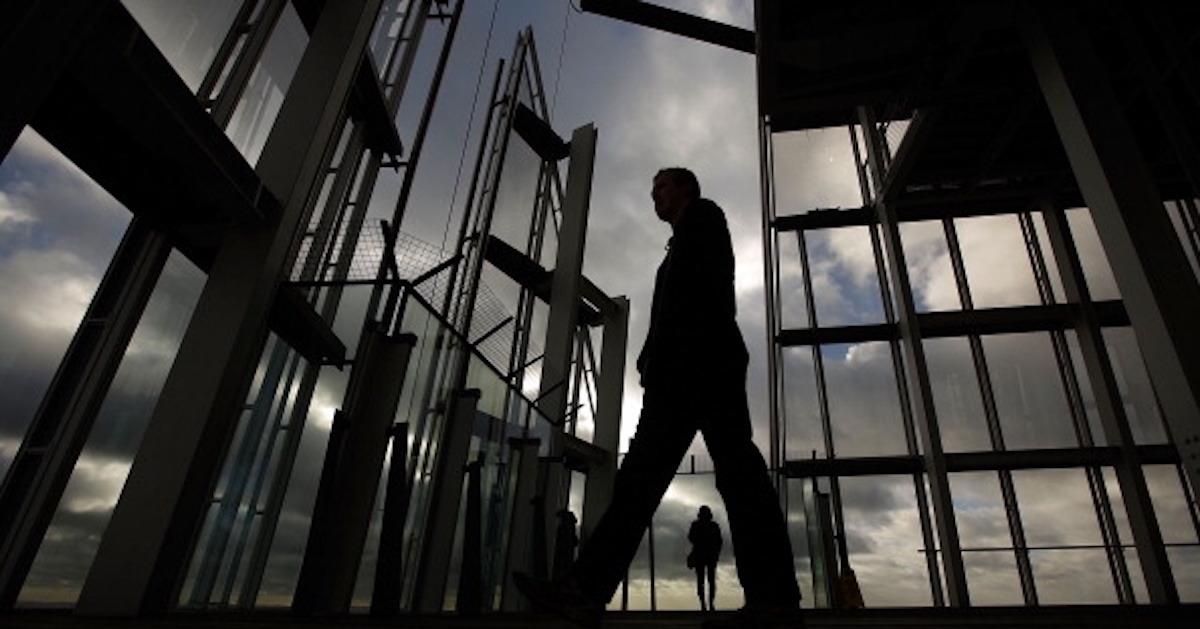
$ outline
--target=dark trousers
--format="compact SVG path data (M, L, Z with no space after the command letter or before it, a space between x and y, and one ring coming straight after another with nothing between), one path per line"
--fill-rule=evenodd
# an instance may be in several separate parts
M727 510L738 575L749 607L797 606L800 598L786 525L762 455L752 441L750 421L743 378L740 382L712 384L692 380L688 386L651 387L646 390L639 426L616 477L612 502L581 551L572 573L585 593L599 602L609 602L621 582L656 509L697 431L702 433L715 468L716 484Z
M696 573L697 591L702 610L707 602L710 608L715 600L716 588L716 581L715 577L716 563L696 565L694 569ZM709 586L707 600L705 590L705 580L706 574Z

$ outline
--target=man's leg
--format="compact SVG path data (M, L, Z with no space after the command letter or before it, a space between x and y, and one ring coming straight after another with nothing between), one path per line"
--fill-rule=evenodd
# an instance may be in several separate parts
M701 610L705 611L704 566L698 565L694 568L696 575L696 586Z
M679 413L677 405L682 402L667 394L647 391L644 397L643 409L636 433L616 477L612 502L598 523L590 539L583 546L571 573L584 593L602 603L607 603L615 592L635 554L645 531L696 432L694 420Z
M741 388L718 394L701 421L701 427L716 473L716 486L726 505L739 578L744 590L747 606L769 608L798 606L800 595L795 576L791 546L778 497L761 454L752 441L749 413L743 383L738 383Z

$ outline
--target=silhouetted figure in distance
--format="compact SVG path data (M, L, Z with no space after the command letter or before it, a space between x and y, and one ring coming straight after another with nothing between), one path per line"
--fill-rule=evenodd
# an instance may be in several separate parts
M711 509L706 505L699 508L696 520L691 523L688 534L688 540L692 545L692 550L688 556L688 567L694 569L696 573L697 592L702 610L714 611L715 607L716 584L715 573L723 542L719 525L714 521ZM707 575L708 585L707 608L705 593L705 579Z
M746 604L733 626L799 626L799 595L785 521L763 457L752 440L745 385L748 356L736 319L733 249L724 214L715 203L700 196L700 186L691 170L667 167L655 175L651 192L656 217L672 226L666 256L657 270L647 338L636 363L644 390L642 416L616 479L612 502L581 550L567 578L542 583L522 574L514 575L518 587L536 606L552 610L584 624L598 625L605 604L611 599L628 568L651 519L697 431L703 435L715 469L717 487L726 505L738 576L744 591Z

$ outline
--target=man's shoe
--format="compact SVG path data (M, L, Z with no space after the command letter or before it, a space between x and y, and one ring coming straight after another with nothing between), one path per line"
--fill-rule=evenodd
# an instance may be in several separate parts
M604 606L593 601L584 594L573 579L569 578L551 581L540 580L522 572L514 572L513 576L516 587L530 602L534 608L554 613L578 625L591 629L600 628Z
M736 612L709 619L703 622L702 629L803 629L805 625L802 611L797 607L783 607L757 608L743 607Z

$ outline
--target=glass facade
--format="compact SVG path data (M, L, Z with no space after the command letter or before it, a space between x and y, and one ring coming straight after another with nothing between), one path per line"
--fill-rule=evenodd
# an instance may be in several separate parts
M894 155L871 153L902 142L894 125L772 132L769 122L761 135L770 159L765 221L772 225L768 260L777 282L769 299L775 318L776 424L783 473L789 477L788 517L796 533L798 572L811 582L809 604L835 607L843 552L867 606L942 605L948 594L942 541L947 533L936 525L923 424L935 424L939 440L933 456L944 462L962 569L971 605L1010 605L1145 602L1149 595L1121 487L1136 477L1082 461L1119 439L1100 414L1114 412L1136 448L1171 443L1132 329L1111 315L1099 322L1100 357L1084 359L1075 321L1052 310L1069 301L1061 257L1072 255L1056 244L1047 217L1020 207L980 214L953 205L911 216L906 206L889 214L896 236L892 242L876 208L855 212L852 191L870 200L879 188L870 161L879 154L885 171ZM1162 531L1171 573L1183 600L1194 600L1196 524L1180 466L1167 464L1144 467L1156 512L1136 515ZM1108 309L1121 298L1088 208L1065 209L1065 224L1093 303ZM906 317L921 330L919 372L913 372L901 319ZM824 191L845 189L840 201L808 194L797 183L815 176L829 182ZM1096 394L1097 369L1112 368L1114 386ZM889 246L904 257L904 269L893 269ZM831 516L821 523L817 497L827 502ZM911 307L897 297L898 290L910 293ZM920 410L926 386L929 411Z

